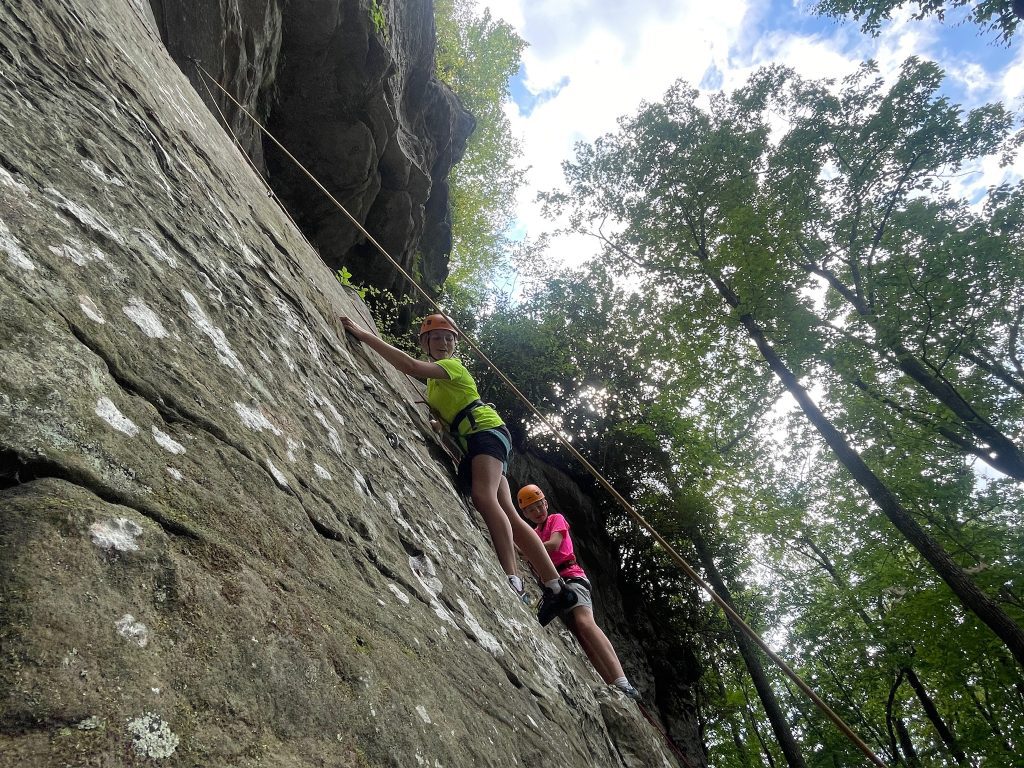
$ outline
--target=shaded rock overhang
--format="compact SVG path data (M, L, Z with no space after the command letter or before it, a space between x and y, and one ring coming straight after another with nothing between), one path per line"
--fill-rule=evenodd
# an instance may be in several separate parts
M197 59L246 109L264 121L268 128L407 272L419 280L428 293L437 295L447 274L451 246L451 219L447 177L452 166L461 158L475 122L448 87L434 76L435 37L432 0L379 4L384 21L375 21L370 4L356 0L284 3L278 0L206 0L196 3L177 0L152 0L153 13L167 48L204 99L223 114L230 128L330 268L348 267L356 281L404 295L413 291L394 267L322 193L228 98L204 82L190 60Z

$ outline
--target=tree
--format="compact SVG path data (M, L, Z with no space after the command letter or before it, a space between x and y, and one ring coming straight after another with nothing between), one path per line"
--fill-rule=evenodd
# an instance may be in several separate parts
M915 9L914 19L920 20L933 15L942 21L949 9L967 9L967 18L973 23L990 33L995 33L1000 41L1008 45L1022 16L1024 18L1024 2L1020 0L950 0L946 3L942 0L820 0L815 9L820 13L835 17L849 15L862 23L862 31L871 35L877 35L883 22L889 19L895 10L908 6Z
M478 15L474 0L437 0L434 5L437 40L436 67L438 78L450 86L476 120L476 127L467 145L465 155L453 168L449 177L451 192L453 242L449 276L444 286L453 311L479 307L484 301L495 273L507 268L511 244L506 237L513 221L516 192L522 184L524 171L516 165L522 151L512 132L503 106L509 97L509 81L517 73L525 43L506 22L492 19L489 9Z
M847 384L854 375L887 400L919 415L936 436L951 429L960 441L946 446L962 455L967 443L1014 468L1021 452L993 414L1005 412L1010 434L1021 427L1021 402L999 377L970 360L992 358L1006 371L1014 356L1006 352L1024 290L1019 239L1000 231L999 220L1017 215L1005 202L1019 197L1019 190L997 190L981 215L950 195L942 176L973 159L1018 147L1010 115L996 104L963 115L937 93L942 74L932 65L909 59L898 82L886 90L870 64L838 88L832 82L808 83L779 68L763 70L731 97L715 96L708 110L701 109L696 92L678 84L660 104L646 105L615 134L579 149L576 161L565 166L571 193L549 197L552 204L569 206L574 224L606 238L608 257L646 281L658 281L645 293L652 301L681 304L721 329L741 330L857 484L968 608L1000 638L1019 663L1024 666L1024 631L1001 604L985 592L868 463L854 441L881 439L858 431L845 402L863 405ZM949 250L962 257L982 243L998 274L994 291L966 258L971 289L959 296L932 290L921 274L934 281L950 263L937 260ZM848 389L843 398L819 406L808 387L818 375L832 393ZM980 323L944 323L958 301ZM851 284L868 299L867 314L842 288ZM964 413L929 376L972 406ZM833 282L813 266L841 267L842 279ZM816 277L824 277L829 292L819 310ZM882 417L906 429L903 412L892 409ZM781 139L773 140L770 119L787 126ZM601 227L612 216L622 228L606 236ZM973 234L959 241L949 235L964 230Z
M681 302L666 279L645 293L619 283L620 270L606 262L541 280L518 306L501 304L479 329L489 355L680 551L701 562L683 530L689 520L666 495L674 478L709 498L700 532L741 613L771 632L786 617L786 658L881 753L891 748L886 728L887 700L894 681L899 680L888 711L900 755L907 744L925 761L939 749L953 755L937 728L941 721L970 759L1010 768L1013 754L1002 745L1021 738L1024 712L1011 701L1021 674L996 662L1001 647L982 626L963 622L952 644L938 631L952 611L946 590L880 520L864 515L864 500L796 421L777 443L770 408L780 389L744 343L742 327L707 324L692 300ZM772 725L751 702L759 695L736 669L741 655L730 649L727 625L710 611L695 611L689 586L651 541L609 508L608 525L623 553L623 573L669 623L658 627L666 638L698 638L705 682L701 688L707 743L721 766L750 764L750 749L760 744L766 761L783 757L771 742ZM909 447L898 452L902 474L890 478L902 492L929 497L921 512L949 546L996 589L1009 571L995 566L1009 552L1023 552L1018 484L995 483L995 489L978 493L960 454L942 454L941 483L922 486L921 477L941 456L932 449L910 461L920 436L876 419L857 434L883 436L865 449L870 460L885 460L884 443ZM839 765L858 759L834 728L801 701L783 696L779 704L802 744L808 765ZM487 370L477 377L514 429L518 445L528 441L534 450L558 451L530 414L509 398ZM739 586L753 565L743 553L757 550L768 545L775 576L766 593ZM850 583L843 590L824 572L814 548ZM909 680L915 674L939 715L933 720ZM785 686L769 668L770 687L785 694ZM666 660L685 652L685 645L666 652ZM853 420L877 416L870 410Z

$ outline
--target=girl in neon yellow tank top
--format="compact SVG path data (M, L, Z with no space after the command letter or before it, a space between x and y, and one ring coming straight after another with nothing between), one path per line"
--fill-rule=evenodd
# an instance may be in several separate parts
M517 568L515 548L519 548L544 583L544 593L538 611L538 619L543 626L577 602L577 594L565 587L544 546L534 531L517 513L505 475L511 444L503 422L493 408L480 403L475 383L466 368L454 357L458 332L453 322L444 315L435 314L425 317L420 329L420 347L430 360L418 360L377 337L348 317L339 318L346 331L379 354L384 360L401 372L427 381L427 401L449 425L465 453L458 472L470 487L473 504L483 517L500 563L513 589L521 596L525 590Z

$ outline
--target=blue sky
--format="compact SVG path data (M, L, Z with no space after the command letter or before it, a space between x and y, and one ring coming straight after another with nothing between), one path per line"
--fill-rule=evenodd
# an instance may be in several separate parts
M963 16L955 13L943 23L913 21L906 12L885 26L877 39L861 34L856 23L822 18L811 14L811 3L785 1L717 0L713 3L675 0L478 0L479 5L512 25L528 44L520 71L510 85L512 100L505 110L523 147L528 183L519 195L516 234L534 237L557 226L541 218L535 199L537 192L560 186L562 161L571 158L575 141L590 141L615 128L616 117L633 112L641 100L656 101L674 80L682 78L704 90L730 90L742 84L754 69L772 63L787 64L806 77L842 77L852 72L863 59L875 58L884 74L891 77L909 55L935 60L947 71L946 91L952 99L968 107L996 99L1020 111L1024 105L1024 37L1008 48L970 24L957 23ZM964 193L973 197L989 185L1024 175L1024 160L1020 156L1010 169L999 169L994 161L978 168ZM581 237L557 240L554 255L573 264L593 253L594 245Z

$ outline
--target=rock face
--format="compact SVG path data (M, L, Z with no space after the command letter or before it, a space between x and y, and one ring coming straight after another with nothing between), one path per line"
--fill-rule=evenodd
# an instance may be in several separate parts
M353 224L272 142L263 139L251 120L221 92L204 82L192 59L201 63L248 111L264 120L269 129L321 182L342 205L410 274L417 273L428 290L436 293L446 276L451 237L447 175L462 154L475 122L450 90L433 77L435 41L432 0L325 0L285 3L280 0L224 0L197 2L178 0L152 0L154 15L167 48L215 112L219 110L257 167L268 172L270 185L332 270L347 266L356 281L406 294L410 289L405 280Z
M677 764L634 705L603 687L565 631L542 628L508 590L480 524L453 489L450 469L432 441L410 384L338 333L336 316L366 311L338 283L272 199L164 49L142 5L112 0L41 0L0 5L0 543L0 767L72 766L652 766Z
M274 0L195 0L188 2L174 0L137 0L140 10L148 14L172 56L215 115L222 116L243 149L261 171L265 171L262 134L256 125L237 105L235 101L254 116L264 120L270 108L281 55L282 3ZM232 95L234 102L204 79L199 66L204 69Z

